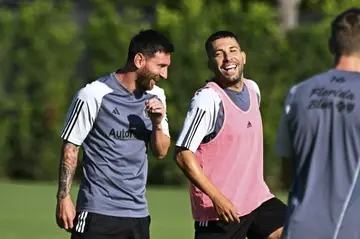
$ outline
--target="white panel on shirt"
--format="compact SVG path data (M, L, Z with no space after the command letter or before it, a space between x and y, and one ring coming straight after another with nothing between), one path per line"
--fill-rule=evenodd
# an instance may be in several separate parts
M166 111L166 98L164 90L158 86L154 85L153 89L149 91L146 91L150 94L156 95L161 101L164 105L165 109L165 113ZM165 115L161 123L162 129L164 134L170 137L168 121L167 113L166 112Z
M288 114L291 112L291 105L293 97L296 91L297 86L293 86L290 90L285 100L283 110L280 121L278 126L277 139L276 137L275 148L276 152L280 157L287 158L291 158L293 151L292 142L289 130Z
M213 89L209 88L204 88L197 92L190 102L186 116L180 133L176 142L176 146L186 148L195 153L205 136L209 135L215 130L215 126L219 111L220 107L221 100L218 94ZM257 84L251 80L247 81L252 89L255 90L259 97L259 105L260 103L260 90Z
M61 138L72 143L76 145L81 145L85 139L92 128L98 113L101 103L103 97L107 94L113 91L110 87L103 83L98 81L94 81L83 88L74 96L72 103L69 108L66 118L65 122L64 127L61 133Z
M247 80L247 82L251 88L255 91L258 97L258 102L260 106L261 100L261 96L259 87L255 81L251 80Z

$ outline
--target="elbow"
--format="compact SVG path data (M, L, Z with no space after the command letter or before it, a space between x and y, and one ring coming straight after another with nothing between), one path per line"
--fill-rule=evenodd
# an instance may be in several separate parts
M184 158L182 154L182 150L178 148L177 149L176 147L175 152L174 158L179 168L183 170L185 165Z
M182 163L183 163L181 158L179 154L180 153L175 153L174 158L178 166L181 168L180 165L182 165Z
M157 155L156 154L156 159L159 160L161 160L165 158L167 154L166 151L165 153L161 153Z
M168 147L166 148L165 148L160 151L158 151L155 155L155 156L157 160L161 160L165 158L167 155L169 147Z
M159 160L163 159L167 156L169 148L170 148L170 138L169 138L166 136L164 136L160 144L157 144L153 143L151 147L152 152L156 159Z

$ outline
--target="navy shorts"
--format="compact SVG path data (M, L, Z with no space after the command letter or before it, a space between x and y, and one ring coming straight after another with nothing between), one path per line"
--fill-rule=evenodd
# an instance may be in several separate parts
M250 214L240 217L240 223L227 223L223 221L219 221L195 222L195 239L245 239L246 237L249 239L266 239L275 231L280 228L283 227L286 219L287 210L287 206L278 199L277 198L273 198L265 202L252 212Z
M138 218L116 217L110 216L87 212L81 212L76 215L74 222L74 227L71 235L71 239L149 239L150 237L149 229L150 223L150 216L142 218Z

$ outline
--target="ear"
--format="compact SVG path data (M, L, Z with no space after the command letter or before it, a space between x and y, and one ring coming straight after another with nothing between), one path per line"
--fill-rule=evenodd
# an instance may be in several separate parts
M134 58L134 64L138 69L142 67L145 63L146 59L145 61L145 56L143 54L139 53L137 53Z
M244 66L246 63L246 54L243 50L241 53L241 54L243 61Z

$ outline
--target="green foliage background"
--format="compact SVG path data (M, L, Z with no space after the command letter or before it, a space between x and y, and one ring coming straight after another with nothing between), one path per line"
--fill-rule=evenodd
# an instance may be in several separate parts
M359 1L347 0L341 1L329 0L320 5L317 1L308 1L306 6L315 8L316 12L322 16L322 20L315 23L306 23L286 34L281 33L278 26L276 9L265 1L255 1L247 2L236 0L211 1L201 0L155 1L154 21L147 21L149 15L140 6L150 7L143 1L128 1L128 7L118 10L115 1L91 0L89 4L88 21L82 25L77 22L73 1L64 1L56 6L49 1L36 0L31 4L21 4L18 9L0 8L0 153L0 177L39 180L56 180L61 143L59 136L68 107L74 94L84 85L123 66L127 53L127 47L132 36L142 29L153 28L164 32L174 43L176 51L173 55L168 79L159 84L166 90L169 120L173 142L181 128L188 104L195 91L211 76L208 70L204 42L212 32L222 29L231 30L239 36L241 46L247 54L247 63L245 67L245 77L255 80L260 87L262 98L261 109L263 118L265 151L265 179L274 188L281 186L280 173L281 163L274 153L274 140L284 98L290 86L318 72L324 71L332 67L332 58L327 49L327 40L329 36L329 24L333 17L341 11L355 5ZM149 183L179 185L186 182L173 161L173 146L165 160L157 161L150 157Z

